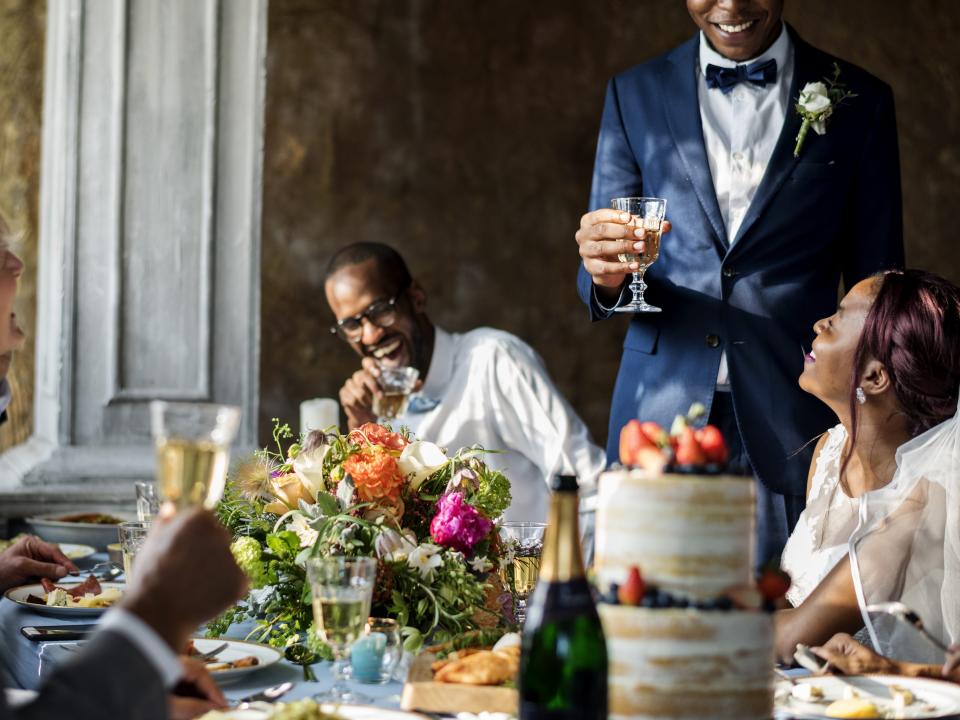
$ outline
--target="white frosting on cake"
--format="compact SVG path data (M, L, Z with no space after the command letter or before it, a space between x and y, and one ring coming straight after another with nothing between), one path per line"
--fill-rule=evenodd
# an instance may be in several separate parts
M774 663L772 618L766 612L702 611L687 609L653 609L601 604L599 610L607 642L609 670L609 709L611 718L636 720L650 718L729 718L767 720L772 716L773 696L772 670Z
M666 475L652 478L642 470L616 470L601 475L597 511L594 567L601 587L624 580L628 567L638 565L645 580L678 594L699 598L714 597L735 586L750 583L752 576L754 529L754 487L752 478L725 476Z
M601 604L599 608L607 641L610 691L609 698L610 717L623 720L680 718L769 719L773 713L773 629L771 616L765 612L654 608ZM601 589L613 582L622 583L630 566L638 566L647 585L654 584L676 596L711 600L752 581L755 491L751 478L724 476L669 475L652 477L640 470L619 470L606 473L600 478L595 539L595 571Z

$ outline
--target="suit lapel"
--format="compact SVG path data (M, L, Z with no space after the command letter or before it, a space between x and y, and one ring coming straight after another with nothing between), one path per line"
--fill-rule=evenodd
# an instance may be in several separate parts
M741 239L745 237L753 225L765 210L782 185L790 175L798 159L793 156L795 141L802 122L794 106L799 94L801 84L821 79L823 73L818 74L810 46L803 42L788 25L794 48L794 70L789 97L789 104L784 124L766 170L756 193L738 230L733 248L741 248Z
M726 232L718 204L705 149L699 109L696 66L699 43L699 33L695 37L672 52L661 76L662 92L666 108L666 118L673 139L700 204L712 227L722 252L728 247Z

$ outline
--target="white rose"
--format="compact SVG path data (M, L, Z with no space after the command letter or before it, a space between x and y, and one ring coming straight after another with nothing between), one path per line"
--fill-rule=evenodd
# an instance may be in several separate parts
M326 443L307 452L301 452L293 462L293 468L294 472L315 499L326 489L323 473L323 461L331 446Z
M415 441L404 448L398 461L398 465L402 474L407 477L412 490L416 490L427 478L446 464L448 459L439 446L429 442L421 441Z
M827 88L823 82L813 82L805 85L800 94L799 100L799 104L804 111L810 113L821 113L831 106L831 102Z

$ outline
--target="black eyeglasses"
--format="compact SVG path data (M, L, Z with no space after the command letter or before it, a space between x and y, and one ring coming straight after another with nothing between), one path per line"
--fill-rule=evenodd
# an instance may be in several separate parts
M361 337L363 332L363 320L366 319L377 327L384 328L391 326L396 321L396 303L408 287L410 283L405 283L395 296L388 300L377 300L359 314L337 321L336 325L330 327L330 333L339 335L342 339L352 342L358 341Z

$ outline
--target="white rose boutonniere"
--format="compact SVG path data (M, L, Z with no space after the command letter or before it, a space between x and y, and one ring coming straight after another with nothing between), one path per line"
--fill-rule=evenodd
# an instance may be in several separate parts
M796 140L794 152L794 157L798 157L802 146L811 127L819 135L825 135L827 123L834 111L835 107L848 98L856 97L856 95L846 90L844 85L839 82L840 68L835 62L833 77L820 82L811 82L806 84L801 91L795 109L802 119L802 124Z

